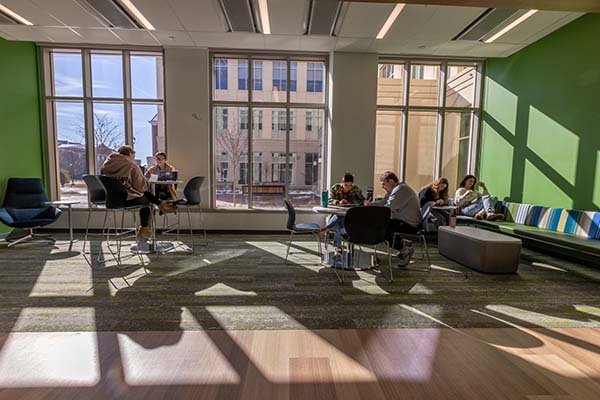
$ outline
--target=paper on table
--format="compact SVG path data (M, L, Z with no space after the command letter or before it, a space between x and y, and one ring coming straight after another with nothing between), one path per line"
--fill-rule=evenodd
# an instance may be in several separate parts
M154 174L151 174L150 177L149 181L151 182L155 182L158 181L158 175Z

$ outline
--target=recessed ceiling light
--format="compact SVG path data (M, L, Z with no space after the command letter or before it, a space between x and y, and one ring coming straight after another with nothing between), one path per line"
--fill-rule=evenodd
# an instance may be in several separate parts
M517 19L495 34L487 39L483 41L486 43L491 43L505 34L526 20L533 15L539 11L536 9L532 9L527 12Z
M405 6L405 4L403 3L398 3L394 8L390 14L382 27L376 37L376 39L383 39L394 22Z
M127 8L127 10L133 14L133 15L144 28L150 30L155 30L155 28L149 21L139 10L130 0L119 0L119 1L123 6Z
M259 11L261 20L263 34L271 34L269 15L267 0L258 0Z
M34 24L33 23L16 13L5 6L1 4L0 5L0 11L4 13L22 24L31 26Z

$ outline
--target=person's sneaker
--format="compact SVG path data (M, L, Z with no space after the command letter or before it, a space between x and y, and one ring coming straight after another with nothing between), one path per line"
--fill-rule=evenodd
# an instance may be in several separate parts
M478 220L483 220L484 218L484 217L483 213L478 213L473 217Z
M137 236L140 238L147 239L151 237L152 236L152 232L150 228L148 227L144 227L140 226L137 232Z
M404 246L408 247L412 247L413 246L413 242L411 240L403 239Z
M412 256L414 252L414 250L412 247L408 247L408 250L400 255L400 259L398 263L398 267L406 267L409 263Z
M159 210L161 214L175 213L177 210L177 206L173 204L167 203L169 202L161 201L159 205Z
M498 219L503 219L503 215L498 213L490 213L486 215L486 220L491 221L500 220Z

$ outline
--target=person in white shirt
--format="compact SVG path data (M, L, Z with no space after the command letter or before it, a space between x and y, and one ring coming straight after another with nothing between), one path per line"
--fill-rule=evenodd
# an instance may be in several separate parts
M367 205L384 206L391 208L391 217L386 232L386 239L391 246L395 232L412 234L416 233L421 222L421 217L419 201L417 194L410 186L403 182L400 182L396 174L390 171L387 171L380 176L381 186L387 193L384 199L367 203ZM407 266L413 253L412 247L406 246L405 240L395 240L395 249L399 251L398 255L400 258L399 266Z
M481 219L493 220L502 219L503 215L497 212L498 202L496 197L489 194L487 186L482 182L477 182L476 176L470 175L466 175L461 182L455 194L455 204L458 208L460 214ZM483 192L477 190L478 186L482 188Z

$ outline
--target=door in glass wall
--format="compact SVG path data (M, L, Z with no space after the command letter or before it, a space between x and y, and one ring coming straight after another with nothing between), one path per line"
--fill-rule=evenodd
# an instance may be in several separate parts
M247 124L244 128L240 123L240 115L249 111L244 107L219 106L214 108L213 121L213 129L215 141L214 145L215 151L214 157L215 165L215 186L217 206L227 208L246 208L248 204L247 168L248 136ZM246 175L242 179L240 173Z
M322 168L322 154L324 127L324 111L320 109L294 109L295 121L294 133L290 138L290 152L294 158L290 163L293 167L288 178L289 184L288 195L295 207L310 207L320 204L321 189L320 184L320 179Z
M442 151L442 161L441 176L446 177L449 182L449 189L450 197L452 197L457 185L467 173L468 169L470 136L471 134L472 112L449 112L445 115Z
M54 102L55 126L57 141L58 171L58 178L61 200L78 200L82 206L87 203L87 188L82 179L84 174L86 174L88 169L87 164L86 141L83 102Z
M253 135L252 148L254 155L252 173L253 171L252 198L254 208L282 208L285 195L287 169L293 173L296 164L293 155L286 156L286 125L287 117L285 108L253 108L253 126L256 130L262 124L262 129L259 134Z
M406 150L405 181L417 192L424 186L433 181L435 170L435 159L436 135L438 114L435 112L428 112L410 111L408 114L408 124Z
M411 64L410 82L409 89L409 106L437 106L439 103L439 93L440 65L432 64Z
M385 171L392 171L399 176L401 153L401 134L403 115L401 111L381 111L377 111L376 130L375 156L374 175L373 179L374 197L383 197L385 193L380 184L379 178Z

